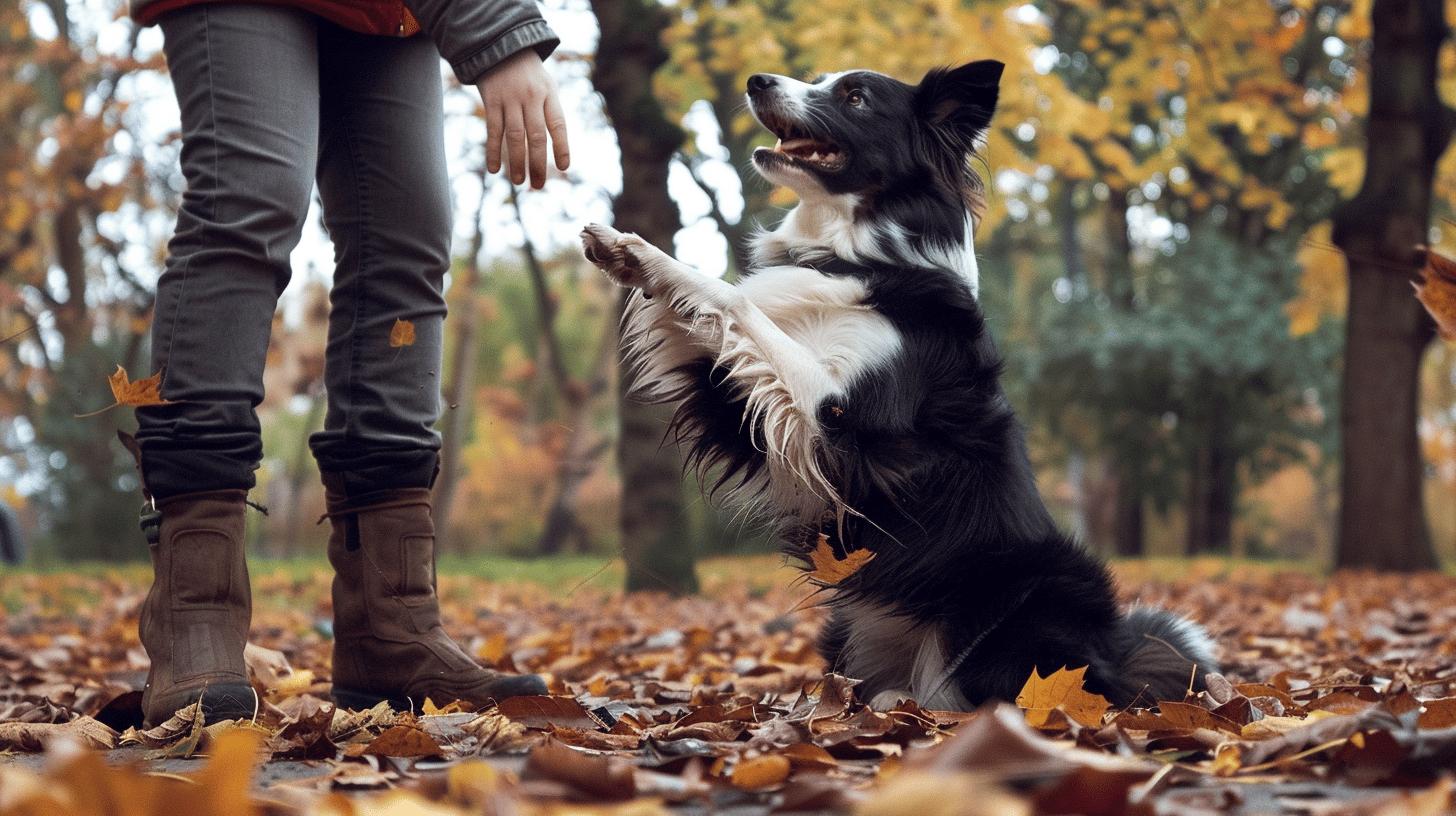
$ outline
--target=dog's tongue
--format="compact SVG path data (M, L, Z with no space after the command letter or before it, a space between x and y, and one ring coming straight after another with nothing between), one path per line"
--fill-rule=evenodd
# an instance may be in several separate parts
M795 138L797 139L780 140L777 146L778 151L788 153L809 153L816 152L821 144L810 138Z

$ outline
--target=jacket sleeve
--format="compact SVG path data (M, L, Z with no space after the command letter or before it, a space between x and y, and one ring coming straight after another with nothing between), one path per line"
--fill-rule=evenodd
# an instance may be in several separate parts
M534 0L404 0L411 12L431 37L462 83L476 83L484 73L506 58L525 48L534 48L544 60L559 46L559 39L542 17Z

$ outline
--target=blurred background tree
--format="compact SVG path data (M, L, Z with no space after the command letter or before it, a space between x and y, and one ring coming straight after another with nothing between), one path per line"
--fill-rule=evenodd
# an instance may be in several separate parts
M977 228L985 308L1008 360L1008 387L1028 427L1043 489L1061 519L1098 550L1127 556L1217 553L1414 569L1456 554L1456 353L1429 341L1429 324L1405 286L1416 242L1456 255L1456 156L1442 150L1456 93L1456 48L1443 36L1456 0L1133 0L919 0L907 3L785 0L550 0L544 9L565 40L553 67L568 102L577 163L540 193L518 190L481 172L479 103L452 84L447 121L458 213L444 381L445 468L436 492L446 553L626 555L629 586L691 592L695 556L769 546L755 530L708 508L663 439L665 412L621 402L613 333L620 297L577 257L574 236L582 221L614 219L716 275L742 272L746 239L793 201L751 171L750 151L769 140L741 104L746 76L762 70L802 77L868 66L914 82L928 67L985 57L1007 62L1000 109L979 165L989 181L989 210ZM76 418L107 403L104 379L117 363L142 376L151 294L179 192L173 106L155 31L134 31L116 0L22 0L0 10L0 186L0 497L16 508L37 559L140 558L134 474L112 437L132 422L123 412ZM266 458L257 494L273 511L253 525L255 548L269 555L318 554L320 497L305 438L320 423L322 325L329 275L328 240L314 226L295 255L295 277L275 324L264 412ZM1397 194L1411 196L1398 237L1365 238ZM1419 145L1421 153L1392 161L1394 144Z

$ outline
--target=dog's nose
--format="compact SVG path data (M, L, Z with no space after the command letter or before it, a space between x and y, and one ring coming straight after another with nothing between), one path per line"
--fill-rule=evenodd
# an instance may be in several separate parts
M775 79L771 74L752 74L747 81L747 88L750 93L763 91L775 85Z

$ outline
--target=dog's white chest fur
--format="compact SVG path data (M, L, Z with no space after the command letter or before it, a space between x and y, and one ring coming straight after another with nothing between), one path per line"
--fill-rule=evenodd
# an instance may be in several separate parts
M860 374L888 361L900 349L901 337L889 320L866 305L867 291L857 279L829 277L809 267L779 266L758 271L738 285L738 290L786 333L810 352L826 373L828 379L816 389L822 391L821 399L842 394Z

